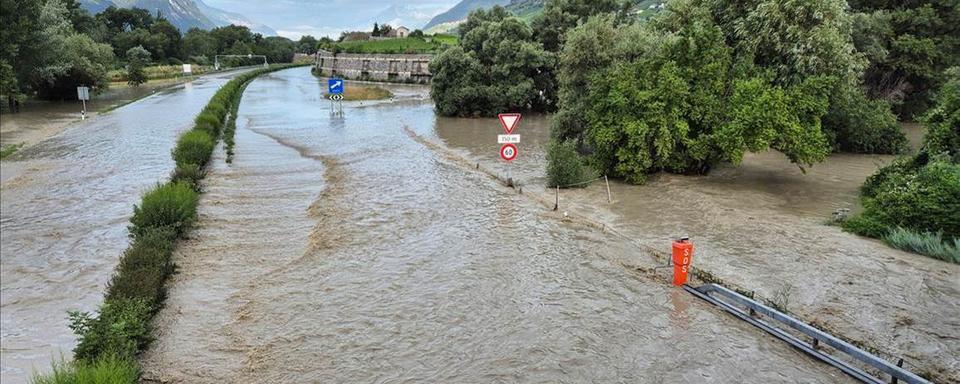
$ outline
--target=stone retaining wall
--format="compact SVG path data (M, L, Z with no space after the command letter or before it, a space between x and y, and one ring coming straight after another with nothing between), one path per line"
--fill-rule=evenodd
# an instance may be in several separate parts
M417 83L429 83L432 76L429 71L429 63L434 55L426 54L334 54L327 52L322 52L317 54L315 65L322 76L339 76L346 79Z

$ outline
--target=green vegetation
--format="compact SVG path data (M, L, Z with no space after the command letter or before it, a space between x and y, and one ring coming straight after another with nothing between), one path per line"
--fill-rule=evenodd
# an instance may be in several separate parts
M150 62L150 53L141 46L137 46L132 48L131 48L126 52L127 66L127 71L126 75L128 84L132 86L138 86L146 82L148 79L144 69Z
M960 239L954 238L952 242L944 239L942 233L918 233L898 227L892 230L883 237L884 242L895 248L928 256L945 261L960 264Z
M53 362L53 370L49 375L32 377L31 384L70 384L85 383L108 384L119 384L134 383L138 380L140 373L138 365L133 360L109 356L92 363L80 362L69 363L64 361Z
M181 65L155 65L142 67L147 80L156 80L177 78L184 76ZM129 82L128 70L111 70L108 74L110 82ZM213 69L207 66L192 65L192 75L199 75Z
M855 15L853 26L853 34L858 50L864 53L869 61L864 77L870 96L893 103L895 112L905 119L920 117L932 105L939 90L946 80L946 69L960 64L960 13L956 0L900 1L876 0L851 0L849 3Z
M960 237L960 179L960 94L960 67L947 72L952 77L943 87L936 105L923 120L928 130L923 149L913 157L902 158L883 168L869 178L862 187L861 198L864 210L861 214L844 222L843 227L847 231L865 236L881 238L897 248L909 250L945 260L956 261L955 255L957 242Z
M160 229L169 230L178 235L182 234L191 226L195 219L196 209L199 202L199 195L186 183L180 182L159 185L144 195L141 204L134 206L134 214L131 220L130 233L135 237L143 235L150 231ZM185 137L197 130L186 133Z
M170 182L156 186L145 194L140 204L135 205L129 228L132 244L124 253L107 288L104 302L97 313L70 312L71 328L78 337L78 343L74 351L75 360L70 363L54 363L54 372L32 378L34 383L136 383L139 378L139 367L136 362L136 356L152 342L151 321L165 297L164 283L174 270L172 255L176 242L189 230L196 220L199 197L199 185L224 123L234 125L237 107L244 88L256 77L265 73L295 66L287 65L252 71L240 75L219 89L196 119L194 128L181 136L172 154L177 166ZM233 127L226 131L232 137Z
M446 34L434 34L431 38L435 41L439 42L439 43L451 46L453 45L457 45L459 40L458 36Z
M376 40L349 41L336 43L337 52L346 53L387 54L409 54L432 53L437 52L447 47L449 39L439 40L432 40L428 43L424 38L409 37L403 38Z
M495 7L489 11L480 10L471 12L466 22L461 25L459 44L440 53L430 64L430 70L433 75L431 96L436 104L437 113L446 116L492 116L501 112L521 110L548 110L553 93L551 75L555 56L543 50L539 43L535 41L530 27L500 7Z
M393 94L389 91L383 88L372 86L349 86L344 89L344 100L349 101L382 100L392 98Z
M559 52L563 44L565 34L569 30L584 22L591 16L601 14L611 14L624 8L626 3L620 0L555 0L546 2L541 13L531 19L531 26L535 32L535 37L543 46L545 50L552 52Z
M3 11L0 15L0 94L11 99L29 96L52 100L71 100L76 98L76 86L90 86L95 93L109 86L109 80L126 81L136 86L144 80L137 68L146 65L144 61L174 65L178 74L182 63L212 64L215 55L229 54L238 55L255 54L267 56L270 63L290 63L295 53L307 43L306 53L316 52L316 39L306 36L298 43L282 37L264 37L241 26L226 26L207 31L193 28L184 35L166 19L145 9L109 7L97 15L91 15L80 6L77 0L0 0ZM251 61L245 57L221 60L221 66L249 65ZM168 75L157 76L145 69L146 78L173 77ZM126 69L134 69L132 79ZM147 52L149 56L143 54L138 47Z
M568 23L540 23L545 46L562 46L557 73L559 110L554 121L554 136L559 140L577 140L590 155L589 163L599 170L641 184L649 173L662 172L703 175L720 163L739 163L747 151L778 150L803 169L824 160L832 149L862 152L896 153L904 149L906 141L886 103L867 100L857 86L863 65L847 28L851 20L841 0L821 0L803 3L756 0L737 5L717 0L677 0L669 2L665 10L646 22L639 22L612 3L607 5L608 13L587 19L576 0L552 0L543 13L567 14ZM817 49L797 49L798 44Z
M575 186L580 187L586 187L585 182L591 177L590 172L588 167L586 167L576 150L575 145L572 141L560 142L554 141L550 145L547 155L548 165L547 171L548 187L559 187L563 188Z
M0 159L4 159L18 151L22 146L24 144L11 144L5 145L0 149Z

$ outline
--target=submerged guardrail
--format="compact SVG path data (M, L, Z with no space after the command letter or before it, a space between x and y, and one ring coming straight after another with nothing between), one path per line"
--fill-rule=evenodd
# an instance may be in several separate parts
M823 331L718 284L706 284L695 288L689 285L684 285L684 289L698 297L713 304L784 341L798 349L835 367L854 378L866 383L882 384L887 382L823 350L821 345L826 345L841 353L889 375L892 383L904 382L912 384L917 383L927 384L931 382L900 366L891 363ZM772 319L812 339L809 343L770 322L766 321L757 315Z

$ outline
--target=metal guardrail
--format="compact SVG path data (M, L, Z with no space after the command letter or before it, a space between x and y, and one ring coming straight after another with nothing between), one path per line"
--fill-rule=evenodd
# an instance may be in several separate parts
M931 382L903 368L880 358L805 323L720 285L714 284L707 284L696 288L685 284L684 289L698 297L719 307L739 318L769 333L812 356L832 365L854 378L866 383L882 384L887 382L832 355L820 349L822 343L850 357L891 376L893 384L898 382L927 384ZM807 342L768 322L758 318L757 314L770 318L792 329L812 338L812 342Z

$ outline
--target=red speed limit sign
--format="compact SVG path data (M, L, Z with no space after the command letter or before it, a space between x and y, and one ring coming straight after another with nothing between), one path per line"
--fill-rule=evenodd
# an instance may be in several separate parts
M503 160L508 161L512 161L516 158L518 154L518 150L515 144L504 144L500 150L500 155Z

